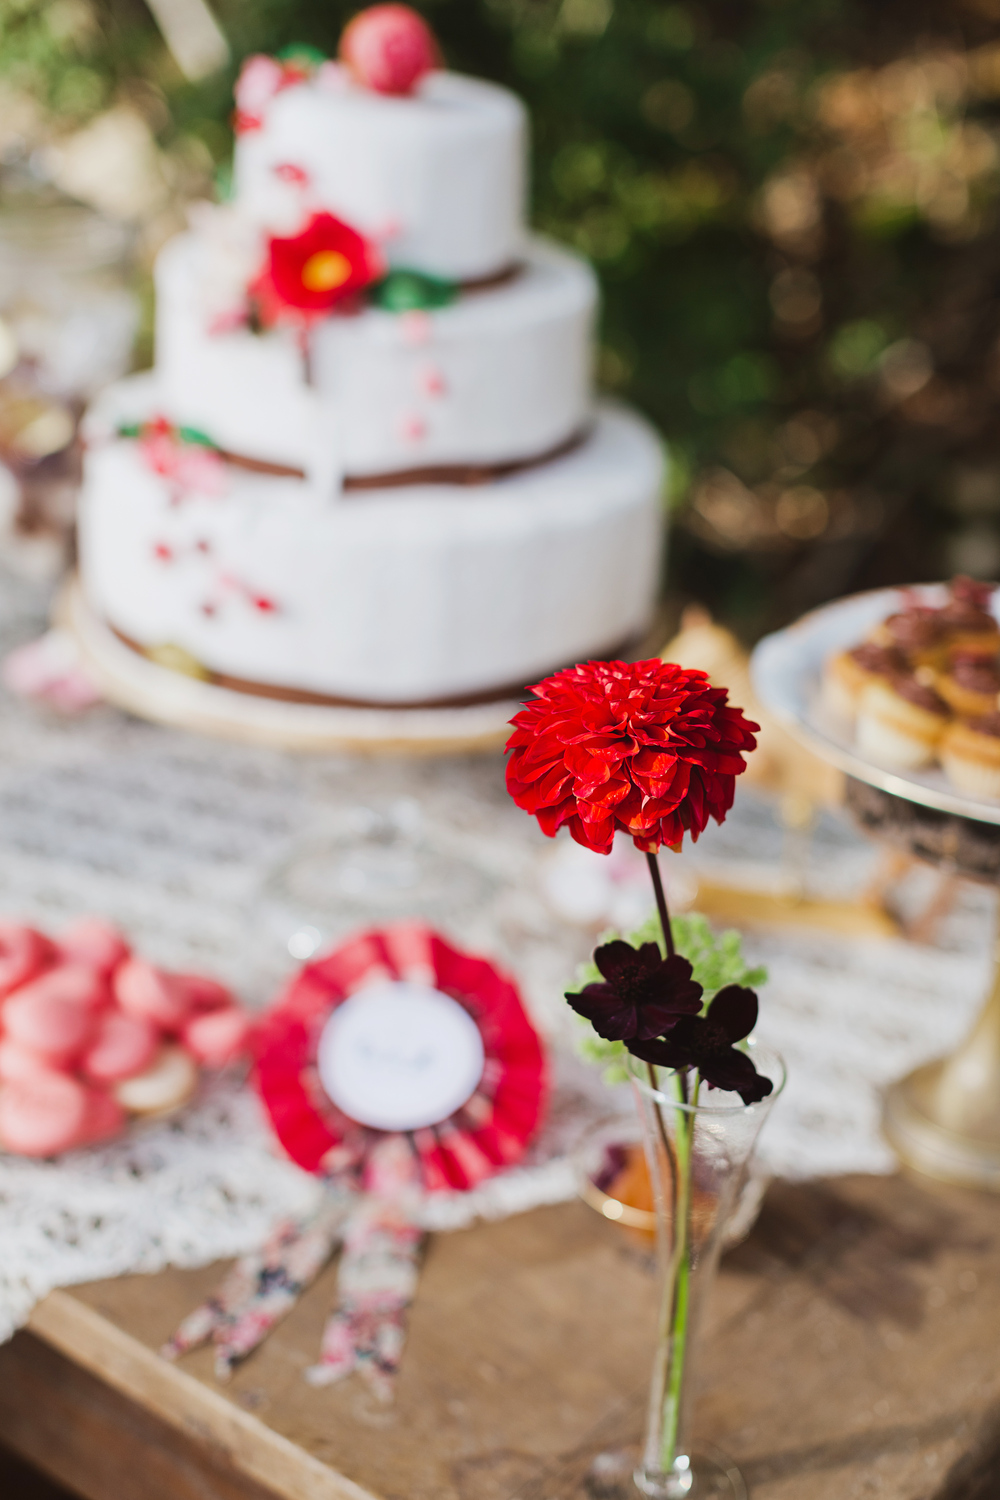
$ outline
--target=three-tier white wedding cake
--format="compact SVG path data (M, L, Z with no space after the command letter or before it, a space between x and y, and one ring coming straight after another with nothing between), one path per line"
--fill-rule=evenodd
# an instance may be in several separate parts
M501 87L434 68L388 90L371 65L387 11L406 29L405 8L379 5L356 20L372 19L368 48L335 64L306 53L248 60L237 87L235 190L231 205L201 208L157 260L156 367L111 387L88 415L79 543L82 585L89 610L135 652L229 690L307 704L448 707L502 698L559 666L628 649L650 623L661 561L663 460L659 440L645 422L625 409L594 404L589 380L597 284L585 262L524 230L526 122L522 103Z

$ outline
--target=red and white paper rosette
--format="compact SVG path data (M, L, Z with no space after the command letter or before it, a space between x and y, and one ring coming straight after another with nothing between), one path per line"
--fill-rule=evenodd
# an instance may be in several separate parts
M357 1173L362 1182L374 1148L393 1134L409 1140L425 1189L463 1191L520 1160L539 1122L546 1095L546 1066L540 1041L513 983L487 960L459 951L423 924L403 923L361 934L298 972L256 1032L256 1082L278 1137L290 1157L307 1171L332 1176ZM400 1071L401 1088L386 1092L387 1072ZM366 1067L372 1063L372 1107L364 1095ZM435 1105L457 1091L443 1116L435 1116ZM414 1087L415 1106L408 1105L405 1073ZM359 1100L349 1113L344 1103Z

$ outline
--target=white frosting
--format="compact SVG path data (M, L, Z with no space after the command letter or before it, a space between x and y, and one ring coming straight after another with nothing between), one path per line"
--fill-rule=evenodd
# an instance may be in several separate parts
M320 500L312 486L292 479L265 478L227 467L223 495L193 492L172 505L169 484L146 467L137 442L97 442L87 454L81 518L81 568L92 606L123 632L146 646L173 643L215 671L247 679L375 702L413 702L528 682L546 671L616 647L647 626L656 593L662 542L661 493L664 464L659 441L645 422L622 410L602 412L590 439L570 456L496 483L472 487L425 485L347 495L338 503ZM105 394L90 430L161 408L162 394L152 376L122 382Z
M381 243L391 263L449 278L470 279L494 273L517 258L522 248L525 192L526 116L518 97L493 84L447 72L430 73L412 97L389 97L352 84L342 69L326 66L311 80L285 89L265 105L262 126L238 137L235 155L236 200L253 221L282 234L294 229L306 213L325 209ZM307 174L305 183L284 180L278 169L291 166Z
M467 294L436 312L400 315L371 308L355 316L332 316L316 326L311 337L312 392L305 389L302 351L292 331L210 333L214 281L208 264L213 258L206 236L179 235L160 255L157 266L157 364L166 412L174 421L201 428L222 446L247 455L296 466L310 465L322 453L329 468L360 476L433 464L492 463L544 454L584 426L589 410L591 339L598 288L586 263L545 241L532 241L523 274L494 290Z

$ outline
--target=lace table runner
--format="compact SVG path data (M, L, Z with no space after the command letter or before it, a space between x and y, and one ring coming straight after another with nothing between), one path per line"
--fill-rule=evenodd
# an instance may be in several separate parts
M637 921L649 907L642 859L627 850L606 861L561 840L551 844L505 796L500 756L438 760L299 758L163 730L102 707L70 720L4 696L0 702L0 912L56 929L82 912L103 912L122 924L143 954L170 967L204 969L231 983L247 1004L262 1007L315 943L330 944L360 926L407 916L427 918L459 944L485 952L512 972L553 1049L554 1089L548 1124L524 1165L467 1195L437 1199L428 1205L427 1224L444 1229L572 1196L571 1148L591 1121L631 1107L627 1090L610 1090L572 1054L573 1020L561 992L603 927ZM258 1245L273 1218L309 1209L317 1184L276 1153L252 1092L232 1075L215 1080L178 1119L136 1128L124 1142L40 1164L0 1154L0 1340L11 1333L51 1287L133 1271L205 1263ZM919 1062L952 1047L967 1027L987 983L992 896L969 887L929 948L786 931L747 935L747 952L770 967L758 1035L785 1054L791 1078L760 1143L766 1169L790 1175L892 1170L894 1160L878 1135L878 1087ZM663 860L676 899L683 894L686 864L733 881L774 884L782 870L782 837L768 803L745 790L724 829L706 834L693 855ZM846 823L828 816L812 838L810 870L815 894L854 894L871 875L875 852ZM47 600L22 580L0 577L0 652L43 629ZM913 900L933 877L911 878Z

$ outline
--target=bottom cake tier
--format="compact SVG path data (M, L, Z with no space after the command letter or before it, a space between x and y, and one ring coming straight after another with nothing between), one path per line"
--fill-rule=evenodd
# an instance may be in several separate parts
M177 443L168 430L147 425L162 414L153 378L139 376L102 397L95 431L146 424L142 436L95 439L87 453L80 519L81 577L89 607L125 644L164 665L237 691L307 703L407 706L458 705L504 697L559 666L628 649L649 625L662 561L664 456L649 424L620 407L599 410L589 434L567 455L507 477L473 485L419 483L326 496L302 478L245 471L196 441Z

